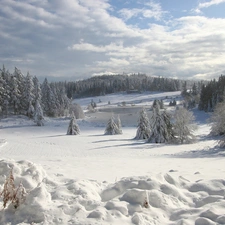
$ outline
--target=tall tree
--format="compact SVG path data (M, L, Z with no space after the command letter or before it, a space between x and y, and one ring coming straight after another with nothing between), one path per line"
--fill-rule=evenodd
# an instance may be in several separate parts
M36 99L35 107L34 116L34 121L37 125L38 126L44 126L44 119L43 112L42 108L38 99Z
M146 112L145 108L141 108L143 109L140 111L138 122L137 130L136 134L135 139L148 139L150 136L150 130L151 132L150 126L150 122Z
M153 143L165 143L172 142L174 137L173 129L170 115L164 109L161 113L160 111L160 107L157 103L156 107L153 107L153 113L151 119L151 132L149 137L148 142Z
M10 87L11 85L10 100L10 101L13 107L14 113L14 114L18 114L19 112L20 102L21 98L21 94L19 90L17 78L15 76L11 76Z

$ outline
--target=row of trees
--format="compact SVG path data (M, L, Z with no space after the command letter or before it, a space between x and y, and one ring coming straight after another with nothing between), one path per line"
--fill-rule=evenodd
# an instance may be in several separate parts
M214 111L216 105L221 102L224 101L225 80L225 76L223 75L221 75L218 80L212 79L214 80L212 80L206 84L203 84L201 90L199 104L198 106L199 110L203 110L207 112L211 112Z
M63 116L68 114L71 106L71 100L67 97L64 83L49 83L46 78L41 85L37 77L32 77L28 72L25 77L20 70L16 68L13 73L11 73L3 67L0 71L0 115L7 117L9 113L26 115L30 118L34 118L38 125L43 125L43 115L52 117Z
M70 97L96 96L119 92L126 92L131 93L135 91L137 92L148 91L177 91L181 90L184 81L176 79L167 78L159 77L152 77L142 74L123 75L117 74L119 75L107 75L91 77L89 79L73 82L64 83L67 91L67 95ZM187 87L189 88L193 85L194 81L186 81Z
M154 105L152 115L150 121L144 108L140 113L137 132L135 139L146 139L150 143L181 143L179 144L187 143L191 143L194 139L193 130L194 126L193 124L194 118L193 113L185 108L181 107L182 108L177 108L173 116L166 111L165 109L161 110L159 105Z
M181 107L176 109L173 116L168 113L165 109L160 109L160 104L155 104L157 105L153 105L153 109L151 118L149 120L146 110L143 108L140 112L137 129L135 139L144 139L148 141L146 142L153 143L180 143L180 144L193 142L195 139L193 134L194 128L194 118L193 113L185 108ZM122 134L120 118L116 123L113 115L109 120L104 133L108 135Z

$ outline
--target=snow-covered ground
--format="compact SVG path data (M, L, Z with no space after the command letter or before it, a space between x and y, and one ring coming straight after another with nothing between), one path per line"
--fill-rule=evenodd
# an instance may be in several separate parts
M167 224L200 225L225 224L225 178L225 153L216 146L217 142L208 136L211 125L207 122L208 114L194 110L197 126L196 135L198 139L196 143L187 145L176 145L152 144L134 140L139 111L143 105L148 110L155 98L163 99L166 106L172 98L176 98L177 102L181 100L179 92L165 93L116 94L90 98L79 99L75 100L85 109L92 100L96 102L98 107L98 113L86 113L86 117L78 122L81 131L81 135L71 136L66 134L70 118L46 119L44 127L35 127L33 122L22 116L12 116L0 120L0 192L12 166L16 185L21 181L28 193L25 203L16 209L10 206L0 211L0 224L78 224L136 224L145 225L149 224L160 225ZM123 127L123 135L104 136L105 126L113 111L115 115L119 114ZM126 102L126 106L122 106L122 102ZM146 199L148 204L144 206Z

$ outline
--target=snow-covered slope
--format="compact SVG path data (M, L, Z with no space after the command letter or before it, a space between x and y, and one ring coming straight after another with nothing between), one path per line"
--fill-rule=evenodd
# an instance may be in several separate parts
M44 127L34 126L33 122L25 117L14 116L0 120L0 191L12 167L16 186L21 180L28 193L25 203L15 210L11 205L0 211L0 224L111 224L194 224L198 225L219 224L225 224L225 202L224 198L225 186L224 174L225 170L225 163L224 152L216 146L217 142L209 137L210 126L207 122L207 114L195 110L194 113L197 119L198 130L195 131L199 141L193 144L187 145L148 144L143 141L138 141L133 139L136 133L136 126L139 108L143 106L147 108L151 106L153 100L158 97L165 100L165 106L173 98L180 99L179 93L157 93L157 96L152 94L113 95L101 97L101 103L97 103L100 97L75 100L85 108L93 99L97 104L99 112L93 113L87 113L85 119L77 121L81 131L80 135L71 136L66 134L70 118L46 119ZM123 128L123 134L110 136L104 134L105 125L112 112L119 112ZM123 107L119 104L124 101L128 104Z

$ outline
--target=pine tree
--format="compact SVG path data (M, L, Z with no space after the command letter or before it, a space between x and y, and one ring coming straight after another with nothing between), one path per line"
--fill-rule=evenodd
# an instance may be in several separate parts
M105 132L104 134L107 135L111 135L120 134L120 132L113 116L114 115L112 115L108 122L106 127Z
M157 106L153 108L153 114L151 120L151 131L150 136L148 140L148 142L153 143L167 143L172 142L174 137L171 120L170 115L164 109L161 113L160 110L159 105L157 105Z
M34 95L35 103L37 99L38 100L40 104L42 96L42 93L39 81L37 77L36 76L33 78L34 88Z
M12 76L11 78L10 87L11 85L10 90L11 88L10 93L10 102L12 105L13 106L14 114L18 114L19 112L19 108L20 104L21 94L18 87L18 82L16 77L14 76Z
M24 90L22 94L22 99L23 107L25 110L27 116L31 118L33 118L33 111L34 107L33 106L35 98L34 91L34 85L32 76L31 76L28 71L27 75L24 80Z
M45 115L54 117L56 112L56 107L54 95L51 88L49 83L48 82L47 78L46 77L41 87L42 91L42 98L43 110Z
M16 79L18 87L18 91L20 94L19 105L18 110L20 114L25 114L27 110L26 99L24 101L24 97L23 93L25 92L25 80L24 76L20 70L15 67L15 69L13 75Z
M34 116L34 121L37 125L38 126L44 126L44 122L43 111L38 99L36 99L35 107Z
M138 127L137 132L135 138L136 139L148 139L150 136L150 122L146 112L145 108L142 108L142 110L140 112L138 123Z
M79 127L76 121L76 119L74 115L73 114L69 124L67 131L67 135L77 135L81 132L80 131Z
M9 83L10 85L9 79L10 81L10 75L8 71L6 71L4 66L3 64L3 69L1 70L0 77L0 105L2 113L2 115L8 116L8 110L10 99L10 88Z
M193 133L195 126L193 125L194 117L192 112L184 108L180 108L176 110L174 116L174 130L176 137L177 141L182 144L185 143L190 143L194 141L194 137Z

